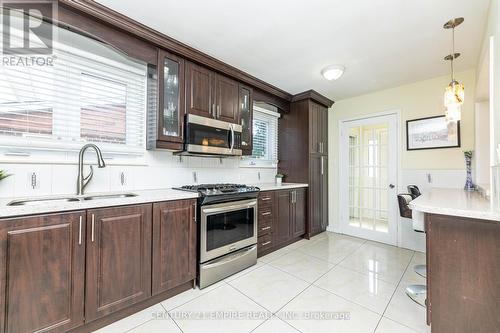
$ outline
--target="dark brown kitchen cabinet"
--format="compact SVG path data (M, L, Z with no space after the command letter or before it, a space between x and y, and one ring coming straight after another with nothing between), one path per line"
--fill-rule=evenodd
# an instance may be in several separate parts
M289 113L282 113L279 123L278 141L287 143L279 145L278 156L279 163L278 168L279 172L285 175L285 182L309 183L308 194L308 222L306 226L306 236L310 237L326 230L328 223L328 110L334 102L313 91L307 91L293 97Z
M215 113L215 94L214 90L215 80L215 73L204 67L195 64L191 62L186 62L186 113L207 117L212 117Z
M184 71L185 61L181 58L160 49L158 62L159 66L158 77L159 87L159 91L158 95L159 99L158 107L159 111L158 124L158 140L164 142L178 143L182 144L183 140L183 125L185 109Z
M234 123L239 123L239 86L237 82L224 76L217 74L215 78L215 86L216 96L215 100L216 104L215 111L215 118L219 120Z
M292 190L293 219L292 237L299 237L305 234L306 230L307 212L307 194L306 189L302 188Z
M152 286L153 294L157 294L173 288L195 279L196 277L196 254L197 238L196 215L196 200L184 200L161 203L157 203L153 205L153 251Z
M303 187L298 189L282 190L275 191L275 204L274 213L276 217L274 220L273 233L273 242L275 246L291 241L293 239L304 235L306 226L307 215L307 198L306 191Z
M253 143L253 89L244 85L239 85L239 110L240 124L242 127L242 132L241 143L243 155L252 155Z
M3 219L0 224L0 259L1 269L0 287L1 291L0 306L0 332L64 332L83 324L84 320L84 282L85 260L85 211L60 214L50 214L23 218Z
M291 191L287 190L276 191L275 198L275 211L276 215L275 224L273 230L273 240L275 244L283 243L290 239L292 232L293 218L292 205L292 195Z
M227 77L216 73L206 68L187 61L186 66L186 113L220 120L233 123L239 123L240 119L240 114L239 101L240 95L238 82Z
M85 312L86 321L90 321L112 313L144 300L151 296L151 264L152 204L96 209L87 211L87 244L86 267L86 289Z

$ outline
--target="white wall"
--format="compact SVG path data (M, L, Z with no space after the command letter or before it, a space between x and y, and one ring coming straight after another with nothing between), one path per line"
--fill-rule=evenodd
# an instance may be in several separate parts
M276 168L241 168L239 158L223 158L221 163L218 158L182 157L182 160L166 151L147 151L145 165L130 166L116 165L109 165L101 170L94 166L94 177L86 189L86 193L95 192L120 191L167 188L194 183L193 172L197 173L198 183L210 183L233 182L252 184L254 183L273 182L276 172ZM77 163L76 157L73 164L50 163L4 163L0 162L0 170L4 170L14 175L0 182L0 197L12 197L66 194L76 194ZM30 175L35 171L39 182L39 188L32 189ZM120 177L122 171L125 175L125 185L121 186ZM88 166L84 171L88 173ZM93 163L94 159L88 158Z
M474 154L475 168L474 172L475 178L475 183L482 186L487 185L486 189L489 188L490 182L490 124L489 101L476 103L475 110L475 125L476 129L475 134L475 145Z
M466 89L466 95L462 113L461 130L462 148L410 151L406 151L406 121L431 116L444 115L443 96L444 90L450 81L448 75L376 92L343 100L337 101L330 110L329 125L329 175L329 201L330 222L329 230L340 232L341 228L339 218L339 196L341 195L339 187L339 121L347 119L362 118L366 116L391 110L398 110L400 115L399 158L400 156L399 193L406 192L407 184L415 184L421 187L423 191L433 187L439 187L462 188L465 183L465 165L463 151L474 149L474 108L475 68L455 74L458 81L464 84ZM414 232L408 221L400 220L398 227L400 246L422 251L426 248L423 235ZM426 179L430 173L431 183ZM395 205L398 199L394 198Z

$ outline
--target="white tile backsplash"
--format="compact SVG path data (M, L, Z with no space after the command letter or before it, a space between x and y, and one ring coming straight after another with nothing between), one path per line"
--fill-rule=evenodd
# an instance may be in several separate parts
M105 168L100 169L94 164L94 177L84 191L88 193L95 192L144 190L175 187L194 183L192 172L196 172L198 183L206 183L233 182L253 184L274 182L276 168L250 168L240 167L240 158L224 158L180 157L165 151L147 151L145 158L145 165L113 165L109 163ZM76 194L77 160L75 159L74 164L58 164L0 163L0 169L12 174L12 176L0 182L0 198L30 196ZM32 172L36 172L40 185L38 189L32 189L28 180L28 175ZM125 178L125 183L122 187L120 175L123 171ZM84 171L86 176L89 171L89 166L85 164ZM261 176L259 181L259 172Z

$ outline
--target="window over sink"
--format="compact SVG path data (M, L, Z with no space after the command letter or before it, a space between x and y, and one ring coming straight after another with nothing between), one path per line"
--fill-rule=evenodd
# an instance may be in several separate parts
M62 150L77 152L83 144L90 142L97 143L106 156L143 156L145 148L145 131L147 92L147 64L129 57L115 48L95 39L61 27L52 26L55 30L52 53L53 61L52 65L13 66L0 65L0 151L4 153L20 151L29 155L32 150L43 151L48 155ZM23 42L23 33L11 28L11 38L19 43ZM15 11L10 11L12 20L17 20Z

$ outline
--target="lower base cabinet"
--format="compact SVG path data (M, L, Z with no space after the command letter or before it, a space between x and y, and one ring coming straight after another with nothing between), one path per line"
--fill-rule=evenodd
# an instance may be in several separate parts
M86 321L90 321L112 313L144 300L151 296L151 268L152 204L90 210L87 213L87 247L86 280L85 315Z
M273 251L291 242L296 238L303 236L306 232L307 216L307 188L296 188L294 189L267 191L261 192L259 197L258 216L258 228L259 232L258 243L258 252L259 256Z
M196 250L197 238L196 215L196 200L181 200L160 203L135 205L7 219L0 219L0 333L23 332L66 332L72 330L87 332L119 319L121 313L131 314L131 309L139 309L154 298L169 297L185 289L196 276Z
M85 211L60 214L52 214L21 218L0 220L0 332L63 332L84 324L85 241Z
M153 204L153 268L152 283L153 295L166 291L196 278L197 239L196 212L196 200L184 200Z

